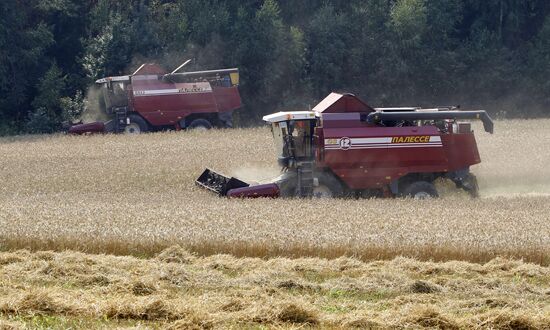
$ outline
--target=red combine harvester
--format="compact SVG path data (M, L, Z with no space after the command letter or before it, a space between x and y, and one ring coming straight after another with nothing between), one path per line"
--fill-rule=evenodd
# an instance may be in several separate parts
M133 75L103 78L96 81L101 87L105 112L113 119L106 122L97 122L72 125L68 132L73 134L100 133L110 132L135 134L163 128L174 128L178 130L186 128L207 129L214 127L232 127L232 112L241 107L241 98L238 90L239 78L239 72L237 68L231 69L175 73L190 61L187 61L171 73L167 72L159 66L154 64L143 64Z
M428 109L414 108L372 108L353 95L332 93L311 111L279 112L262 118L271 124L279 163L283 173L269 183L252 185L235 178L231 178L206 169L197 180L197 184L222 196L237 197L329 197L352 196L377 197L408 196L415 198L437 197L438 193L433 182L439 178L449 179L473 196L478 196L477 179L470 172L470 166L481 162L471 124L462 119L481 119L486 132L493 133L493 122L485 111L460 111L453 107Z

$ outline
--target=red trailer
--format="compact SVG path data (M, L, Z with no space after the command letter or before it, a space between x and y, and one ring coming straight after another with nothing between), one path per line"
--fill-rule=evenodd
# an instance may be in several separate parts
M470 166L481 162L471 124L464 119L482 119L486 131L493 133L493 122L485 111L460 111L453 107L443 107L431 109L411 108L373 108L351 94L332 93L311 111L281 112L266 116L264 120L271 124L278 160L283 174L269 183L253 186L234 178L230 178L207 169L197 180L198 184L219 194L232 197L321 196L409 196L420 198L439 196L433 182L440 178L450 180L473 196L479 195L476 177L470 173Z
M181 66L172 73L168 73L157 64L144 64L132 75L103 78L96 81L101 87L105 112L113 118L109 121L74 125L69 128L69 133L79 134L101 132L129 133L135 134L163 128L197 128L208 129L214 127L232 127L232 112L241 107L241 98L238 90L239 78L239 72L236 68L230 69L175 73Z

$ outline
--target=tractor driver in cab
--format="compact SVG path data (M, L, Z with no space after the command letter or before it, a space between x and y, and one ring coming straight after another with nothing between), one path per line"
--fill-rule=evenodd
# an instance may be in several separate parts
M312 151L313 145L313 128L316 121L308 120L295 120L290 122L289 126L290 130L289 132L292 137L293 146L294 152L294 157L299 158L311 158L313 155Z

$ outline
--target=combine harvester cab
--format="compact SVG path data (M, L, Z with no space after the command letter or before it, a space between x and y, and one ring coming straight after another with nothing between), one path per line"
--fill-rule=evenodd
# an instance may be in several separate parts
M332 93L311 111L280 112L263 117L265 121L271 124L279 164L283 174L268 184L252 185L208 170L196 181L200 186L216 191L219 195L233 197L340 197L346 196L367 197L391 197L406 196L416 198L438 197L434 181L438 179L447 179L474 197L478 196L477 179L470 172L470 167L481 162L471 123L464 120L478 119L482 121L486 131L493 134L493 122L484 110L462 111L454 107L444 107L425 109L415 107L399 108L372 108L354 95ZM231 186L234 180L241 182L243 186Z
M97 133L121 133L136 134L164 128L187 129L209 129L213 127L232 127L232 112L242 106L238 89L239 79L239 69L228 69L177 73L189 60L171 73L167 72L159 66L154 64L143 64L133 75L103 78L95 82L101 89L102 98L100 102L105 113L113 119L106 122L98 122L72 125L68 132L74 134Z

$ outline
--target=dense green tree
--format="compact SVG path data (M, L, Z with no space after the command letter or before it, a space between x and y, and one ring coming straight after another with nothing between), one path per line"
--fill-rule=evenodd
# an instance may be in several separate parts
M47 58L44 57L49 46L54 42L52 33L46 24L33 22L32 12L27 9L33 6L34 2L28 1L7 0L0 2L0 50L0 118L5 125L6 121L12 125L20 125L25 119L35 94L36 81L43 71L43 66L47 64Z
M182 4L179 2L172 3L172 2L167 3L160 1L155 1L152 5L151 11L159 40L158 40L161 45L160 51L168 52L176 50L185 50L189 36L189 21Z
M33 110L30 115L30 119L28 124L29 130L33 133L48 133L53 132L61 121L62 117L62 96L66 86L66 78L55 62L54 62L42 78L38 79L37 94L32 103Z
M54 62L49 69L39 81L38 86L37 94L32 103L33 109L38 109L43 108L46 113L52 117L57 117L60 113L60 101L63 91L66 86L66 78L56 63Z
M427 16L427 10L425 0L398 0L391 9L390 16L390 25L392 29L398 37L398 40L409 47L419 46L422 41L422 38L428 27Z
M85 106L84 94L95 79L110 75L126 74L144 62L157 62L170 70L190 58L194 60L186 69L213 69L223 67L239 67L241 71L241 93L245 106L238 114L241 124L256 123L263 114L287 107L297 109L310 107L332 90L354 92L376 105L428 104L457 103L514 116L535 116L548 113L550 105L548 76L550 72L550 2L543 0L326 0L301 1L281 0L122 0L118 1L100 0L89 1L67 0L4 0L0 5L0 134L29 130L34 132L49 131L64 120L73 119Z
M341 89L346 82L345 79L348 75L347 68L347 55L352 44L352 36L348 33L347 28L348 21L345 13L337 11L333 5L327 3L315 13L308 28L309 58L309 74L313 88L317 97L321 97L331 91Z

